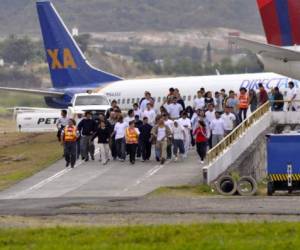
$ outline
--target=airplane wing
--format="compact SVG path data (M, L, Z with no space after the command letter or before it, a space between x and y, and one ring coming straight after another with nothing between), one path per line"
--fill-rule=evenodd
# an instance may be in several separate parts
M254 41L242 38L235 38L235 42L242 47L248 49L254 53L264 56L272 57L276 59L290 61L300 61L300 53L299 51L295 51L290 49L277 46Z
M41 96L54 97L60 97L64 95L64 93L55 91L44 90L30 89L15 88L5 87L0 87L0 91L12 92L16 92L23 93L32 94Z

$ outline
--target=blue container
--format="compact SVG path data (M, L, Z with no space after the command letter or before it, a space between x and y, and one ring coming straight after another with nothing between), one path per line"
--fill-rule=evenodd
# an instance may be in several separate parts
M268 194L271 195L277 190L287 190L290 192L293 190L300 190L300 134L282 134L274 135L272 134L267 136L267 172L269 180L268 187Z

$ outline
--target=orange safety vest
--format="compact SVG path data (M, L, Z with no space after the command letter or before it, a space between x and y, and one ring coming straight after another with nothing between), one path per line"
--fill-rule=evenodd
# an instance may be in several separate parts
M249 105L249 98L247 94L243 94L245 95L240 95L239 98L239 108L243 109L247 109Z
M76 142L77 138L77 130L76 126L66 126L64 129L64 141L67 142Z
M138 142L138 134L135 128L134 129L128 128L126 128L126 143L129 144L137 144Z

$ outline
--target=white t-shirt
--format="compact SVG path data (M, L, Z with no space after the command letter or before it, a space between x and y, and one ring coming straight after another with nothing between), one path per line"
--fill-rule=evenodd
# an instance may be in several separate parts
M176 128L174 125L173 132L173 136L174 140L184 140L184 132L185 132L184 128L180 125L179 124Z
M138 110L134 110L134 116L137 116L138 115L140 119L141 117L141 115L142 113L140 109L136 109Z
M59 118L57 123L57 127L60 129L62 125L64 127L68 125L69 119L68 117L61 117L62 118Z
M147 117L148 119L148 123L153 126L155 123L156 114L154 110L154 109L147 110L147 109L143 112L142 117L142 118Z
M136 120L134 119L136 118L132 117L127 116L124 120L125 124L126 122L128 126L129 124L129 122Z
M215 135L224 135L225 129L223 118L222 120L221 118L217 119L216 118L212 120L210 124L210 129L212 130L212 134Z
M164 127L162 128L158 127L157 134L157 141L160 141L166 137L166 128Z
M294 99L295 101L297 97L297 90L294 86L291 90L290 87L287 91L287 100L290 101L291 101L294 96L296 96ZM293 101L292 103L294 103Z
M235 115L231 113L228 114L224 113L223 115L222 113L221 120L222 118L224 122L224 126L225 130L233 130L234 127L234 123L236 119Z
M170 107L172 103L168 104L169 103L165 103L163 106L166 110L169 114L170 112Z
M169 119L168 120L164 122L166 126L168 126L169 127L171 131L173 131L174 125L174 121L173 121Z
M202 98L196 98L194 101L194 106L195 110L202 109L205 107L205 98L201 97Z
M211 111L207 111L205 114L206 118L209 123L209 125L212 121L213 120L216 118L215 114L215 110Z
M184 118L180 118L178 121L179 124L184 128L191 129L191 120L188 118L182 119Z
M125 122L122 123L118 122L117 122L114 128L115 134L115 139L120 139L125 137L125 133L126 129L128 126L129 125Z
M146 99L145 99L141 102L140 107L141 112L144 112L146 110L148 102L149 104L150 102L150 101Z
M175 119L179 118L180 116L180 112L183 110L182 105L181 105L177 103L176 104L172 103L173 104L169 105L168 112L170 116L170 118Z

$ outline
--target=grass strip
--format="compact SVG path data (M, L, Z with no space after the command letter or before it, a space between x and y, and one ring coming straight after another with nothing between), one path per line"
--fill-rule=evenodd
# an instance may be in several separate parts
M21 249L55 250L98 249L135 249L142 250L154 249L173 250L182 249L187 250L204 249L208 250L229 249L241 249L246 250L261 249L265 250L272 249L298 249L300 242L300 224L296 223L245 223L243 224L205 224L181 226L145 226L102 228L83 228L85 227L71 228L67 227L28 229L0 229L0 249L12 249L16 250Z

